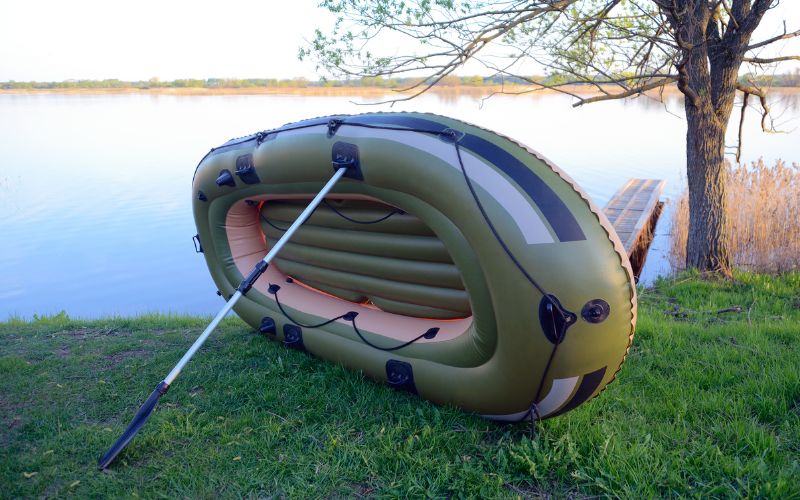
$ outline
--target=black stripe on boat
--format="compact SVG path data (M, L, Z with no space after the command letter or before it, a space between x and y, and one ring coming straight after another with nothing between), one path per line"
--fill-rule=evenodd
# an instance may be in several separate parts
M557 416L574 408L586 401L594 392L600 384L606 372L606 367L587 374L583 378L577 391L570 401L556 412L547 415L548 418Z
M561 199L556 194L545 182L520 161L502 148L480 137L470 134L465 134L459 143L462 148L478 155L496 166L517 183L537 205L561 242L572 241L581 241L586 239L577 221ZM379 115L358 116L357 123L388 124L410 128L429 130L436 133L444 131L447 127L435 121L412 117Z
M476 135L464 134L459 143L462 148L480 156L497 167L513 180L536 204L561 242L586 240L585 236L577 221L564 203L546 183L519 160L500 147ZM432 133L440 133L449 128L437 121L408 116L376 114L353 117L353 123L361 123L371 125L390 125L428 131ZM269 132L274 133L301 128L328 124L331 119L339 119L347 123L348 116L332 116L323 118L317 118L285 125ZM206 158L251 141L256 142L256 135L229 141L209 153Z

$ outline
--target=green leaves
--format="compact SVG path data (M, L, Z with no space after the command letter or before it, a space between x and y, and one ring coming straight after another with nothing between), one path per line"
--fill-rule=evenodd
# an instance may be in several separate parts
M577 0L520 2L511 0L488 2L457 0L326 0L321 5L336 15L336 27L328 34L317 32L313 41L299 54L316 61L326 74L353 77L412 77L428 83L415 88L421 91L471 61L500 77L525 78L515 72L518 68L531 67L564 76L555 86L573 82L596 84L598 90L609 93L599 85L613 85L624 91L644 86L671 74L678 53L668 21L652 2L645 0Z

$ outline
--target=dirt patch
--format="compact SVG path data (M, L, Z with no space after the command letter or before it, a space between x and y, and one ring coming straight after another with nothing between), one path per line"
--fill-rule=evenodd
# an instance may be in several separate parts
M0 394L0 413L4 416L11 415L15 415L22 410L32 407L32 401L25 399L11 402L6 395Z
M359 498L370 498L372 493L374 489L367 484L363 483L355 483L351 485L352 492L354 497Z
M13 416L13 418L9 419L9 420L6 426L8 429L12 429L17 426L21 423L22 419L20 416Z
M148 355L149 351L142 349L132 349L118 352L110 355L105 356L106 359L115 363L119 363L120 362L128 359L144 357Z
M55 335L62 335L77 340L82 340L90 338L95 338L116 335L128 335L130 332L120 330L116 328L106 328L102 329L94 328L76 328L78 329L65 330L58 333Z
M3 421L0 428L4 431L0 433L0 445L4 450L10 446L12 439L13 429L18 426L23 422L20 416L15 416L7 420Z
M541 489L531 485L506 483L506 488L519 498L528 499L547 499L554 498L556 495L551 495L544 492ZM577 499L588 498L588 497L569 494L562 498L573 499Z
M0 395L0 415L3 415L0 419L0 448L7 448L11 440L12 430L23 423L22 416L18 414L27 406L22 403L13 403L6 398Z

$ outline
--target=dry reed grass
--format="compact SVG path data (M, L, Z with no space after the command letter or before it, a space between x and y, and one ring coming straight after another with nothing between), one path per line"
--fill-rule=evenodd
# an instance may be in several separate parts
M776 273L800 269L800 164L789 165L779 160L772 168L760 160L749 165L743 164L734 167L726 161L728 184L727 188L729 225L731 229L731 252L734 267L754 272ZM676 204L672 219L670 252L669 259L674 269L681 270L685 268L689 217L688 210L688 190L685 189Z

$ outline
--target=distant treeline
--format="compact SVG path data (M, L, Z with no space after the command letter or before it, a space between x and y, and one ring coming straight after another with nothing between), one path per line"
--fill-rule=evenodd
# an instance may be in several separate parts
M328 80L312 81L301 77L290 79L256 78L244 79L217 78L201 79L180 79L165 81L155 78L145 81L125 81L117 79L93 80L70 80L58 82L38 82L32 81L20 82L14 81L0 82L0 88L5 89L96 89L135 88L140 89L165 88L205 88L209 89L266 88L348 87L373 87L398 88L414 85L419 79L370 77L348 80ZM509 78L473 76L447 76L438 84L445 86L474 86L525 83L520 78ZM533 77L540 81L546 81L548 77Z
M784 74L774 75L747 75L740 77L740 81L747 83L754 82L760 86L783 87L800 87L800 68L796 68L793 72Z
M403 78L367 77L358 79L342 80L326 80L312 81L301 77L290 79L256 78L244 79L215 78L203 79L178 79L164 82L155 77L145 81L125 81L117 79L93 80L70 80L58 82L37 82L33 81L21 82L14 81L0 82L0 89L125 89L132 88L144 90L162 88L244 89L249 88L294 88L359 87L404 88L418 83L419 79ZM447 76L437 84L446 87L469 86L486 86L527 84L532 81L546 85L558 84L570 80L564 75L552 74L547 76L535 75L526 80L512 77L454 76ZM777 75L745 75L739 78L744 82L754 82L762 86L783 87L800 87L800 69L795 69L793 73Z

